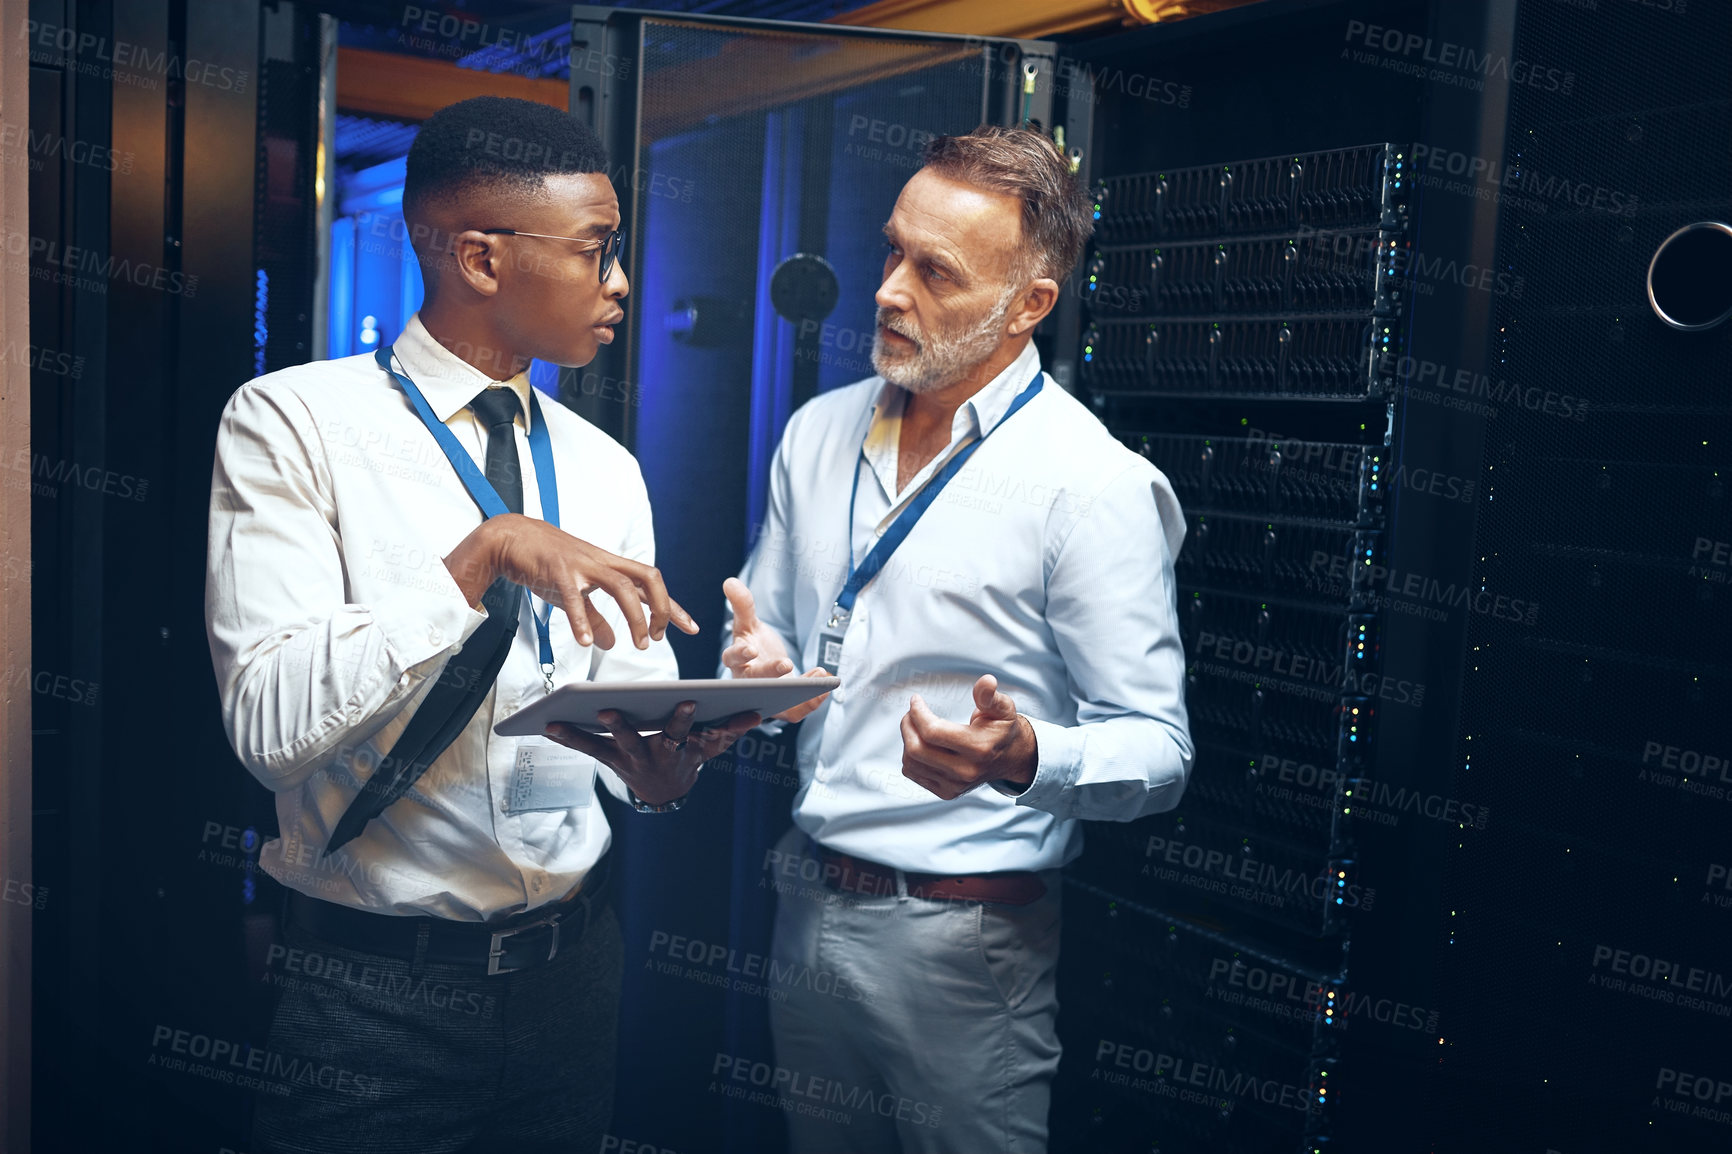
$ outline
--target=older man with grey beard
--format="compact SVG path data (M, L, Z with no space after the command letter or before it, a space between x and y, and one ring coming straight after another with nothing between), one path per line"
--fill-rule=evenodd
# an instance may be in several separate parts
M1079 820L1130 820L1177 805L1192 765L1172 571L1185 523L1167 480L1043 374L1031 331L1051 309L1092 228L1085 195L1056 149L1035 131L984 128L932 141L888 220L871 378L816 397L790 419L773 465L767 523L742 573L724 585L733 618L722 664L727 676L774 677L817 667L840 674L841 689L782 718L802 719L794 826L770 857L771 879L823 878L822 886L780 886L772 957L796 979L770 1009L777 1064L809 1090L787 1112L794 1151L1043 1151L1051 1082L1059 1060L1055 990L1062 867L1081 851Z

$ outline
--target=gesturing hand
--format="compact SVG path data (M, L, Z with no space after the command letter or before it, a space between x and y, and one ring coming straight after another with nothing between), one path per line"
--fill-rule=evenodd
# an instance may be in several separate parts
M771 678L793 674L795 667L779 634L760 623L756 615L754 598L746 585L737 578L727 578L722 588L734 612L733 637L721 656L724 665L737 678ZM800 720L821 706L828 696L827 692L775 715L778 719L791 722ZM825 676L826 670L819 666L808 672L805 676Z
M593 757L613 769L640 800L658 806L688 794L703 762L724 752L742 734L761 723L758 713L736 714L704 729L693 731L690 726L696 703L682 702L662 733L643 736L616 711L603 711L597 717L610 728L611 737L593 734L568 724L556 723L547 727L543 734L552 740Z
M503 514L486 520L445 558L445 564L472 605L499 576L514 581L565 612L579 643L609 649L615 644L614 631L589 599L592 592L602 590L619 605L638 649L646 649L651 639L661 640L670 621L687 634L697 634L699 626L669 595L657 568L613 554L540 520L516 514Z
M1011 697L998 691L996 677L983 674L972 687L976 708L966 726L939 719L918 695L913 696L900 726L904 742L903 775L944 800L951 800L987 781L1004 780L1025 787L1032 782L1039 761L1034 728L1019 714Z

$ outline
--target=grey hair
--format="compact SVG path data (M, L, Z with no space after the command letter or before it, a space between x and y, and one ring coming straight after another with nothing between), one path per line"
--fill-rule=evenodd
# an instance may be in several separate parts
M1013 268L1013 278L1022 283L1042 275L1062 284L1080 259L1094 226L1086 190L1056 146L1041 132L983 124L968 134L936 137L925 145L923 166L939 175L986 190L1017 197L1021 203L1021 248Z

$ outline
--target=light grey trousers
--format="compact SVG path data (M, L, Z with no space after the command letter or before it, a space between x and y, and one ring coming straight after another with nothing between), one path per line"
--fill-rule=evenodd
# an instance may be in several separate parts
M821 881L779 884L772 958L789 969L770 1008L777 1066L789 1070L792 1092L781 1095L793 1154L986 1154L1039 1154L1046 1149L1048 1106L1059 1059L1056 986L1061 904L1060 870L1042 872L1048 893L1028 906L910 898L900 871L896 894L858 895L830 891ZM811 840L795 826L778 846L786 861L817 856ZM818 868L783 872L782 877L820 877Z

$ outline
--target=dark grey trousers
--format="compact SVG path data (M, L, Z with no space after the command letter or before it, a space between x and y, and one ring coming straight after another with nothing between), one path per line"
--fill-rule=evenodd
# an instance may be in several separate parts
M256 1154L533 1154L598 1150L611 1118L622 959L622 937L611 903L602 903L579 941L562 945L553 961L531 969L489 977L477 968L413 962L346 949L291 926L266 978L281 990L267 1049L259 1068L252 1151Z

